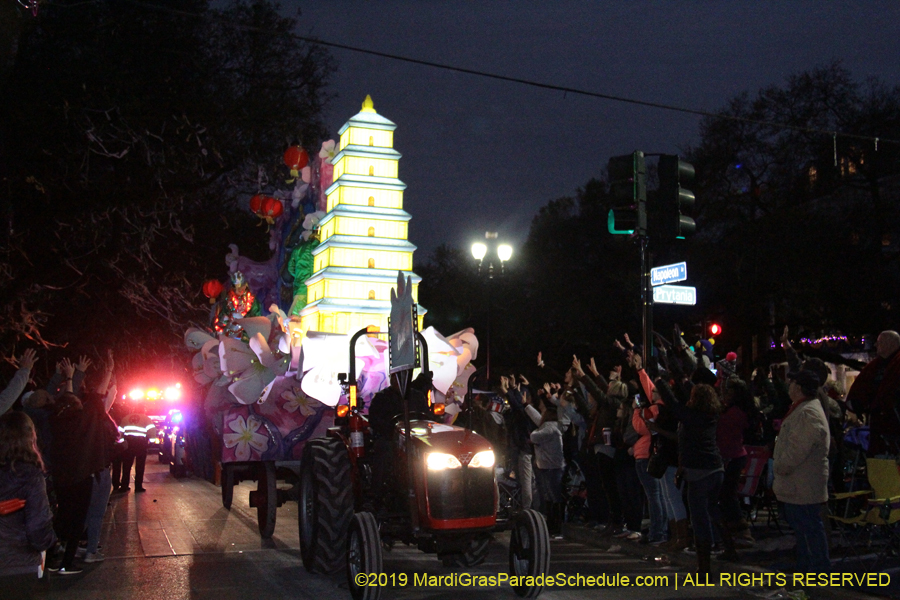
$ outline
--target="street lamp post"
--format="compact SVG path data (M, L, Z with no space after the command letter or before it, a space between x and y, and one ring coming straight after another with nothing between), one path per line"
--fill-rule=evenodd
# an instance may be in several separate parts
M497 232L485 232L485 243L479 242L474 243L471 248L472 255L478 262L478 275L487 277L488 313L486 332L486 377L490 379L491 352L492 288L496 267L498 276L503 276L505 263L512 257L512 246L505 244L497 244Z

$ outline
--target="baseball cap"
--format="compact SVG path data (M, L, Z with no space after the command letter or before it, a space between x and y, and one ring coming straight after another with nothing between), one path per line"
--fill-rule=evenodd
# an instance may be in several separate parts
M820 383L819 378L813 371L801 370L799 371L791 372L787 374L788 379L795 382L801 389L806 396L811 397L816 395Z

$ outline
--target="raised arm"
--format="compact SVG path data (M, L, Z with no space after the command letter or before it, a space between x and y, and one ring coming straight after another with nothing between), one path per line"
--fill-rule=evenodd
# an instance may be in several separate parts
M62 372L65 377L64 382L63 392L74 393L74 388L73 379L76 371L75 367L68 358L64 358L61 362Z
M6 413L12 406L23 392L30 378L32 369L37 359L34 349L27 349L18 360L19 369L16 372L4 390L0 394L0 415Z
M780 341L784 350L789 367L789 372L795 372L801 370L801 361L796 349L794 349L789 339L789 329L787 325L785 327Z
M102 394L108 391L114 370L115 363L112 350L108 350L108 361L105 372L97 391Z

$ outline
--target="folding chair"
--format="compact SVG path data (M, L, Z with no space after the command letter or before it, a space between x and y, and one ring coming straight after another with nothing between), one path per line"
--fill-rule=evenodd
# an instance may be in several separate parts
M506 518L510 518L522 509L521 492L521 488L519 482L509 477L508 473L503 473L497 477L498 495L498 513Z
M858 489L861 483L865 486L865 460L868 449L870 429L867 425L850 429L845 433L843 441L843 453L841 457L843 463L844 481L848 493Z
M885 535L885 545L878 555L876 566L889 554L900 549L900 532L896 523L900 520L900 474L896 458L881 459L867 458L866 462L868 479L873 491L873 496L867 500L869 509L866 514L866 521L875 527L875 532L879 532Z
M587 490L585 477L581 468L577 461L570 461L564 473L562 486L565 503L565 509L564 520L569 523L586 517Z
M761 507L766 509L767 517L767 524L781 530L772 494L766 482L766 469L771 456L770 448L763 446L744 446L747 453L747 462L742 472L737 493L742 500L742 506L746 509L747 519L751 524L756 522Z
M830 494L828 502L828 518L832 525L829 529L833 532L837 530L840 542L839 546L847 548L852 552L833 562L842 563L852 558L858 561L864 559L859 550L862 545L863 535L869 532L869 524L866 519L868 511L867 501L872 492L871 490L858 490L849 492ZM830 543L831 552L833 557L838 546Z
M866 464L868 480L872 489L834 495L837 500L865 497L866 503L856 515L850 517L830 516L833 521L856 528L859 532L868 531L870 535L869 546L873 545L872 534L881 533L884 539L884 544L875 554L875 563L872 569L891 553L900 550L900 531L897 524L900 520L900 472L896 458L866 458ZM856 546L852 545L854 551L856 554Z

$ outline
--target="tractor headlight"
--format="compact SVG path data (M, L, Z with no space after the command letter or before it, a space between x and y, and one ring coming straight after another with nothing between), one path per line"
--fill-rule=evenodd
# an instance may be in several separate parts
M436 471L440 471L448 469L460 469L462 466L458 458L450 454L432 452L427 455L426 462L428 470Z
M495 461L494 452L487 450L475 454L468 466L475 468L490 468L494 466Z

